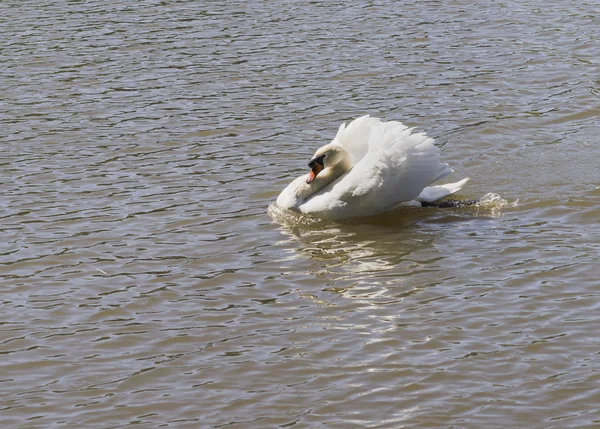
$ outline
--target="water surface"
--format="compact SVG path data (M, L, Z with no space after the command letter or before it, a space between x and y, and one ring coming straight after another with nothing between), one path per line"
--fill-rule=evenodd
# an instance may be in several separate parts
M515 427L538 428L594 427L600 424L599 295L600 192L598 119L600 87L597 5L593 3L533 2L269 2L2 2L1 42L1 210L0 417L3 427L216 427L449 428ZM445 160L456 169L451 179L472 178L460 196L469 199L496 192L505 202L453 210L407 209L366 221L337 223L296 218L282 223L269 216L267 208L287 182L305 172L307 160L318 147L332 139L341 122L366 114L401 121L435 138Z

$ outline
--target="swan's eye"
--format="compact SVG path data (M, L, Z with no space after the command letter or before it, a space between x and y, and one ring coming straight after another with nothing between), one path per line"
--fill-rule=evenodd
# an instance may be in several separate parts
M322 168L323 166L324 168L324 159L326 155L324 153L323 155L316 157L311 160L308 165L311 169L314 168L316 164L320 164Z

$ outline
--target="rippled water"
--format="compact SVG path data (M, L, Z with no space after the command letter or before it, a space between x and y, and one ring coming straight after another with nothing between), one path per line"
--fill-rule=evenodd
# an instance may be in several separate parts
M392 428L593 427L600 425L599 253L600 249L599 24L595 2L360 2L252 2L2 2L0 97L1 193L0 421L3 427L272 427ZM267 206L293 177L303 173L311 153L334 136L340 123L366 113L418 127L434 137L456 172L450 179L472 178L461 195L468 199L494 192L506 200L462 209L407 209L367 220L338 223L269 217Z

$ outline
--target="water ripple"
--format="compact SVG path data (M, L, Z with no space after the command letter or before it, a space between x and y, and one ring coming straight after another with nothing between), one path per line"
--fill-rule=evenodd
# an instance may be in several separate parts
M423 426L560 428L598 424L597 351L594 328L600 300L595 283L600 248L597 115L598 105L597 15L593 4L484 3L474 7L468 2L224 2L207 7L195 2L7 2L3 3L0 133L4 156L0 163L0 282L2 286L0 409L5 427L118 427L135 424L227 428L313 426L392 428ZM480 206L449 211L408 209L360 222L333 223L295 216L272 220L266 209L290 180L301 173L315 148L332 139L340 123L366 113L404 122L429 132L459 176L471 176L465 197L488 197Z

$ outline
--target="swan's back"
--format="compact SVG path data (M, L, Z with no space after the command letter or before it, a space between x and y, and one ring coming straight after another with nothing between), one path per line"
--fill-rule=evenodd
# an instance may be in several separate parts
M416 199L424 188L452 172L448 165L440 162L439 150L424 133L412 133L412 129L396 121L384 122L377 118L363 116L351 122L348 126L342 125L332 143L342 145L352 156L353 169L345 175L313 196L299 207L300 211L334 219L378 214L391 209L399 203Z

